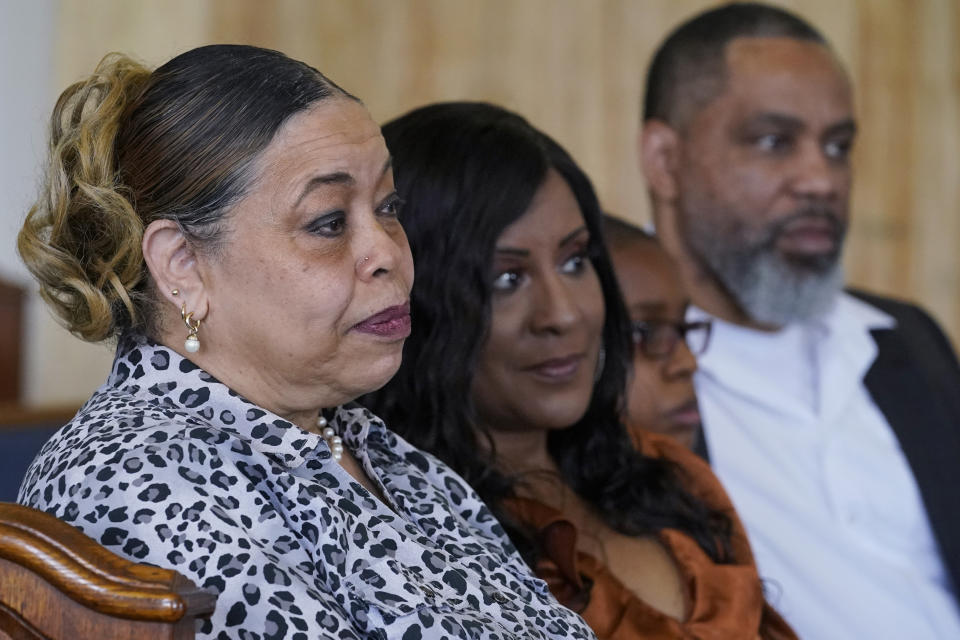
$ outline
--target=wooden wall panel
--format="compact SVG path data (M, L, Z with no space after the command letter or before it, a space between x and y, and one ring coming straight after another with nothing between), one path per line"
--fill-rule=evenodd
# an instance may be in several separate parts
M155 64L188 47L209 42L244 42L276 48L312 63L365 101L375 118L382 121L432 100L487 99L517 110L565 144L591 175L607 209L639 221L648 219L648 205L634 150L643 70L656 44L672 26L713 2L701 0L277 0L175 0L62 0L57 79L59 87L90 69L105 51L120 48ZM920 301L934 312L955 340L960 339L960 186L960 53L957 45L960 11L955 0L798 0L780 3L804 15L822 29L848 67L856 85L861 134L855 153L854 217L845 261L851 282L884 293Z
M0 406L20 400L23 357L24 313L25 291L19 287L0 280Z

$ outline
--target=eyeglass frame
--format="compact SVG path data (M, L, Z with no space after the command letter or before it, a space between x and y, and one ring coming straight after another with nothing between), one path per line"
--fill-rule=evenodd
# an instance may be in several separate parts
M709 346L712 330L712 322L708 320L689 322L683 321L679 322L666 320L652 319L653 320L631 321L631 341L644 357L653 360L662 360L672 356L681 339L693 356L703 355ZM661 352L652 353L648 350L653 341L648 339L644 339L643 335L648 335L652 327L669 327L672 331L669 347ZM691 345L688 334L697 331L705 331L701 346Z

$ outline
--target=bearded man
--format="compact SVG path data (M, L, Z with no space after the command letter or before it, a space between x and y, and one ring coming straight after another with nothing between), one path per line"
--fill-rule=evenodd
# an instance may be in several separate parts
M688 320L713 319L712 345L700 361L696 384L703 420L704 450L746 524L771 600L802 638L960 638L957 592L960 573L960 367L948 341L933 321L917 307L844 289L841 254L849 217L850 153L856 130L849 77L824 38L810 25L784 10L758 4L734 4L710 10L681 25L658 49L648 73L640 151L660 240L681 266L683 281L695 305Z

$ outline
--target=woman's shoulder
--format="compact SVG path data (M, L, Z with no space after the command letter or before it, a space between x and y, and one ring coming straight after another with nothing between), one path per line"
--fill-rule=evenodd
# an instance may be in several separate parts
M73 418L50 439L54 442L62 441L71 445L83 444L97 449L109 444L121 444L125 447L135 447L142 443L157 444L172 438L183 437L182 432L191 427L204 425L195 416L168 402L161 396L151 398L120 388L105 385L94 393Z
M711 476L715 477L707 462L681 443L671 437L633 425L628 429L637 449L645 455L656 458L667 459L685 469L693 470L698 473L706 472Z
M629 429L639 451L647 456L668 460L676 466L687 490L702 500L711 508L733 513L733 504L719 479L707 462L688 448L670 437L634 426Z
M223 437L184 413L161 402L154 403L120 389L106 385L96 391L75 416L45 443L28 469L20 488L19 502L39 508L62 501L68 495L73 501L88 498L83 488L93 481L98 483L110 480L110 485L123 484L123 478L129 475L131 483L149 477L161 478L165 475L178 473L176 466L167 464L170 460L190 458L190 448L200 441ZM202 457L194 455L190 466L217 465L215 451L209 450ZM212 432L205 439L201 433L206 428Z
M705 460L683 445L669 437L639 428L631 428L635 444L644 455L665 459L673 463L679 471L681 479L688 491L701 500L710 508L723 513L730 519L730 531L734 557L742 564L753 564L753 557L745 529L728 494L719 479Z

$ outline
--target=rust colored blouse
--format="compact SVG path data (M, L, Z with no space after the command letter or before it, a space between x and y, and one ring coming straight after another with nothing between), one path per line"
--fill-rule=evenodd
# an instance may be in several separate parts
M534 569L536 574L546 581L559 601L580 614L593 629L600 640L708 639L712 640L795 639L795 634L764 598L761 584L745 532L723 488L707 464L683 446L663 436L633 429L639 447L647 456L667 458L677 464L689 490L713 508L725 512L731 518L733 563L718 565L687 534L671 529L662 530L658 538L676 562L684 585L686 621L678 621L640 600L611 573L603 562L576 549L577 529L560 511L533 500L520 498L509 500L506 507L519 521L537 532L541 558Z

